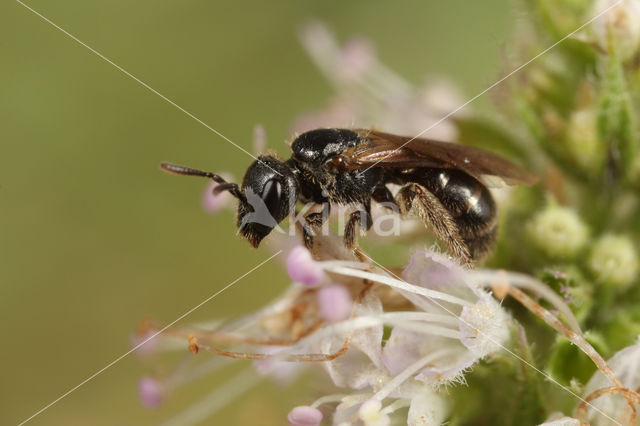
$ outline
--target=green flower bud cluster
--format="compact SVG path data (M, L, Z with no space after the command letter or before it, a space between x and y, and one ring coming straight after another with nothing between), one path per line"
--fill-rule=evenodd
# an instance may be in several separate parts
M501 267L517 269L535 274L558 295L571 311L593 347L606 357L636 341L640 329L640 119L640 0L625 0L616 6L616 0L528 0L528 4L536 20L520 32L522 58L531 58L580 27L596 15L600 16L519 72L515 83L511 84L509 101L503 107L508 123L518 123L502 139L528 148L526 154L514 153L543 179L533 190L515 189L508 217L503 220L501 244L492 262ZM558 338L540 323L514 313L515 318L522 323L531 342L548 342L532 348L533 359L561 383L579 387L587 383L595 370L593 362L565 338ZM542 384L541 393L563 398L553 387ZM564 413L571 413L574 402L558 403ZM541 297L539 303L555 313L553 304ZM542 398L535 403L547 409L554 405Z
M640 262L636 251L631 240L628 237L615 235L606 235L598 239L593 245L588 260L588 265L597 282L616 287L625 288L632 284L637 279L640 266Z
M468 116L457 120L464 143L491 144L492 150L514 157L540 177L540 183L531 189L516 187L502 200L499 245L490 261L492 266L535 274L560 297L550 302L541 291L538 302L568 324L577 322L591 345L606 358L634 343L640 331L640 123L640 0L626 0L616 5L617 0L527 0L535 21L518 28L520 63L538 55L559 40L564 40L519 71L509 84L509 95L497 99L506 119L492 123ZM513 317L520 324L518 337L521 353L532 352L526 359L579 394L596 369L593 361L564 337L559 337L539 320L513 308ZM518 370L513 375L522 379L528 391L515 398L548 414L554 411L573 412L576 403L550 384L539 382ZM476 380L488 383L487 389L491 389L497 375L514 366L504 364L485 376L476 375ZM538 424L541 420L530 413L512 419L511 424ZM571 320L559 313L568 307L572 312ZM485 397L486 407L492 406L490 397ZM513 412L525 413L519 406ZM589 25L583 24L599 14Z
M531 239L537 247L550 257L563 259L575 257L585 246L587 242L589 234L588 229L579 216L576 211L565 207L551 205L546 208L535 215L529 223L527 228Z

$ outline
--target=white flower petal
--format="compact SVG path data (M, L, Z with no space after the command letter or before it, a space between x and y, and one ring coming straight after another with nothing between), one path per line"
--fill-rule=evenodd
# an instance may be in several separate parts
M407 421L408 426L436 426L442 424L446 419L448 412L448 408L445 399L429 388L424 388L412 398L409 411Z

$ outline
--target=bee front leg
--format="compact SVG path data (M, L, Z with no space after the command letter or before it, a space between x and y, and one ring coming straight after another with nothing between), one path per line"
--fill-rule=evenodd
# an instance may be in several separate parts
M324 203L323 208L321 212L311 212L304 216L305 224L303 227L303 240L306 247L310 250L312 249L316 233L327 221L329 217L330 211L330 207L329 203Z
M412 213L416 214L421 220L425 226L434 232L437 238L444 242L448 247L451 253L462 261L466 266L470 266L474 263L468 247L465 243L452 216L449 212L442 204L436 196L420 185L414 183L410 183L402 187L397 195L396 200L402 214L405 215Z

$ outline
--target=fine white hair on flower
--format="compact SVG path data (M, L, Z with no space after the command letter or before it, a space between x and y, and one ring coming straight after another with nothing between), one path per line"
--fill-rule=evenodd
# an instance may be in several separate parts
M439 385L463 380L463 372L468 369L478 360L500 349L509 339L508 315L489 294L471 283L467 276L474 272L465 270L443 255L433 252L418 252L412 256L411 262L404 272L405 281L393 278L384 273L376 274L345 267L327 267L330 271L364 278L390 286L407 298L414 305L415 313L406 312L402 321L396 323L383 350L383 360L388 371L393 375L399 374L410 365L431 354L441 353L440 359L432 359L417 372L416 378L428 384ZM432 327L432 337L424 338L424 332L429 329L428 322ZM452 326L457 329L456 335L443 333L447 329L453 331Z
M617 352L608 362L610 366L625 388L630 389L636 389L640 388L640 336L638 336L636 343ZM629 405L622 395L613 393L606 393L591 402L596 408L618 420L623 421L630 418L631 412ZM612 385L610 382L600 371L596 371L586 385L583 396L587 398L600 390L608 388ZM587 418L591 425L597 426L610 424L610 420L600 414L592 408L588 408Z
M493 352L498 351L501 347L502 342L508 341L509 335L509 329L506 327L507 321L506 313L502 310L497 301L487 294L479 300L476 304L470 307L464 307L460 316L460 320L461 342L473 353L478 357L482 357Z
M390 276L384 272L370 272L357 268L325 263L325 269L329 272L360 278L390 286L410 301L414 310L382 313L378 302L372 304L373 296L361 306L361 318L380 318L381 325L366 329L365 333L355 332L356 349L327 364L330 375L338 386L355 388L362 391L371 390L370 399L383 402L388 397L411 404L409 424L439 424L446 416L447 406L431 389L456 382L464 382L464 372L469 369L480 359L500 349L509 339L508 316L490 295L465 278L471 273L444 256L433 252L419 252L414 255L401 280ZM363 410L361 400L346 399L338 406L335 419L338 424L360 412L360 420L384 421L386 416L376 414L374 408L384 411L381 404L368 406ZM392 327L390 336L383 349L381 343L382 323ZM324 350L334 350L342 341L343 335L339 335L333 342L333 346L324 346ZM380 355L383 365L379 362Z

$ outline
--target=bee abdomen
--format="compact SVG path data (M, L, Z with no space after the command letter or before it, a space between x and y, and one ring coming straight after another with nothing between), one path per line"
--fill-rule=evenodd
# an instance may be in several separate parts
M458 233L468 248L471 256L474 260L481 259L492 248L497 230L496 211L495 203L489 190L477 180L461 171L444 169L432 169L426 174L424 185L436 196L451 215L458 228Z

